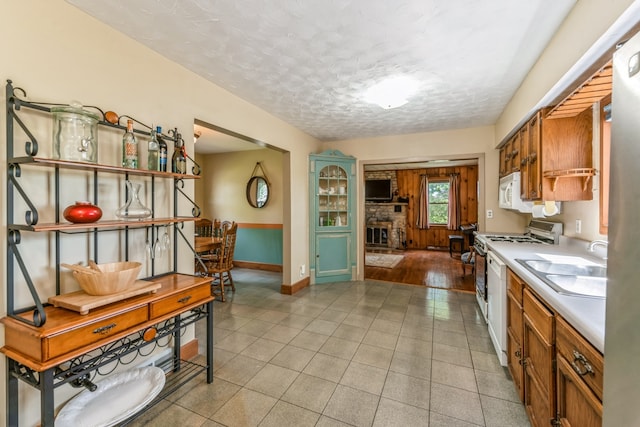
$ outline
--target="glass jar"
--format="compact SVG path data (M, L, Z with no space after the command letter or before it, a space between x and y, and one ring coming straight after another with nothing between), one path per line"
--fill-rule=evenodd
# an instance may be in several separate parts
M98 142L97 131L97 125L100 118L98 115L83 109L81 105L77 103L73 103L68 106L51 107L51 111L53 115L54 122L53 129L53 158L62 160L95 163L97 163Z

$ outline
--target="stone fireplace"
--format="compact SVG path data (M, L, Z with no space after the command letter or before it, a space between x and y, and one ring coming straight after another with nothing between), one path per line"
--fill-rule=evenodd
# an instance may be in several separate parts
M373 248L381 248L404 249L406 246L406 231L407 203L396 202L396 196L393 202L366 202L365 207L366 233L366 246ZM365 172L365 179L391 179L393 193L397 194L398 185L397 180L397 176L395 171L385 170L387 171L369 171Z
M405 239L406 225L406 213L407 203L375 203L367 202L365 208L366 214L366 247L384 247L396 249L404 249L406 245Z

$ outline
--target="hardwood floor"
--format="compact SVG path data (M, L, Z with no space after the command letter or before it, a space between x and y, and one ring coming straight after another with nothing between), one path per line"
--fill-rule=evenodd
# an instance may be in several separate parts
M408 250L404 251L368 250L368 252L381 252L403 254L404 258L392 269L386 268L365 266L365 279L377 280L425 286L443 289L448 289L469 292L475 292L474 275L471 274L471 268L467 266L467 274L463 277L460 258L459 254L455 254L451 258L448 251L430 250Z

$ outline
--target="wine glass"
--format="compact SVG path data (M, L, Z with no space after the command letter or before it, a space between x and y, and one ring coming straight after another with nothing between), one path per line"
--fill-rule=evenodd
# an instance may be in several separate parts
M165 251L169 249L171 241L170 237L168 233L168 227L166 224L164 227L164 234L162 235L161 242L161 249Z

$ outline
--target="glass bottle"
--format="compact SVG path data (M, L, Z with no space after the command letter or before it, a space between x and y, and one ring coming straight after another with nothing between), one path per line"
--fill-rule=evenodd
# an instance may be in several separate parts
M139 192L142 185L138 183L134 184L131 181L127 180L125 181L127 192L127 199L124 205L117 209L115 215L121 219L144 219L149 217L153 214L151 210L142 204L139 197Z
M122 166L126 168L137 169L138 167L138 144L133 132L133 122L130 118L127 122L127 130L123 136L122 149Z
M159 125L156 128L156 137L158 141L159 147L159 171L166 172L167 170L167 145L163 138L160 136L162 133L162 129Z
M147 169L153 171L159 171L159 143L157 137L156 130L152 129L151 132L151 138L148 144L148 156Z
M183 143L181 139L181 135L178 133L174 147L174 152L172 158L172 172L175 173L186 174L186 159L183 147Z

